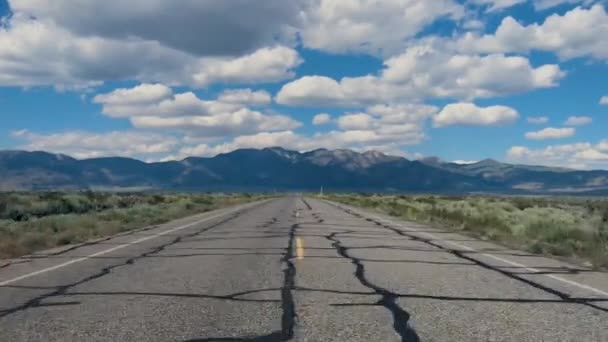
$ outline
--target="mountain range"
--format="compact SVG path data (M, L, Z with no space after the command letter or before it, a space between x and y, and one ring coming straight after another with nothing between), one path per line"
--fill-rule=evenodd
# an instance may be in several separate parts
M179 161L147 163L135 159L116 157L85 159L77 159L64 155L44 152L0 151L0 190L7 191L13 190L144 189L187 191L317 191L322 187L327 191L472 193L539 194L608 194L608 170L584 171L551 167L508 164L489 159L470 164L460 164L445 162L437 158L413 160L372 151L361 153L349 150L334 150L320 149L303 153L275 147L262 149L242 149L208 158L192 157Z

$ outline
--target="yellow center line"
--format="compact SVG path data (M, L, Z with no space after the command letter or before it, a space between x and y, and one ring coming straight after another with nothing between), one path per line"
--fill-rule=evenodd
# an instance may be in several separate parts
M299 238L296 238L296 254L297 260L302 260L304 257L304 252L303 239Z

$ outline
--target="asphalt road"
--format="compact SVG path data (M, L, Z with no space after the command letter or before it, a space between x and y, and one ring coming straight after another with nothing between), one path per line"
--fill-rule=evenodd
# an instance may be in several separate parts
M608 341L608 274L595 272L554 260L504 248L468 237L415 224L396 221L360 210L318 200L287 197L213 212L74 248L46 252L33 258L19 260L0 269L0 341L430 341Z

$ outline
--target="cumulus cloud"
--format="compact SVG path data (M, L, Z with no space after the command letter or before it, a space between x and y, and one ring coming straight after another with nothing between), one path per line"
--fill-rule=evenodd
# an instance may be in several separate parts
M469 2L477 5L486 6L488 11L498 11L515 6L516 5L522 4L530 1L534 6L538 10L545 10L559 5L566 4L572 4L583 3L587 4L592 3L593 0L472 0Z
M537 10L544 10L549 9L556 6L566 4L582 4L586 5L591 4L595 1L593 0L532 0L532 1L534 5Z
M512 123L518 119L519 115L515 109L504 106L499 106L479 107L472 103L456 103L447 105L433 118L434 127L440 127L456 125L489 126L503 125Z
M513 162L557 166L586 169L597 168L608 168L608 141L604 140L596 144L585 142L571 144L553 145L537 149L533 149L523 146L513 146L507 152L507 159Z
M564 125L569 126L581 126L586 125L592 123L593 119L591 117L585 116L571 116L567 118L567 119L564 123Z
M600 99L599 104L604 105L608 105L608 96L602 96Z
M321 113L314 116L312 121L313 125L324 125L330 123L331 121L332 120L330 115L326 113Z
M33 0L19 1L13 0L8 3L14 13L0 29L0 45L9 49L0 50L0 85L23 86L53 85L59 88L79 88L95 86L110 80L132 80L198 87L205 87L214 83L252 83L281 81L294 76L293 71L302 61L294 47L299 40L305 47L334 52L362 52L389 55L402 51L407 39L413 37L440 18L459 19L464 13L463 7L454 0L423 2L415 0L390 0L386 1L352 0L337 2L329 0L271 0L260 2L255 0L211 1L134 0L126 4L117 0L100 1L86 0L76 3L66 0L52 1ZM193 34L197 32L214 34Z
M229 89L223 91L221 95L218 98L219 101L227 103L233 103L247 105L258 106L267 105L271 103L271 95L267 91L263 90L254 91L250 89Z
M363 130L368 129L372 127L373 119L371 115L363 113L358 113L356 114L350 114L344 115L338 118L338 125L341 129L348 130Z
M535 124L545 124L549 122L549 118L545 116L540 116L542 117L529 117L526 119L528 123Z
M206 86L213 83L254 83L273 82L285 80L291 78L295 75L292 69L301 64L302 60L296 50L282 46L262 48L248 55L236 58L229 59L223 58L206 58L199 61L197 69L192 76L194 86Z
M115 131L103 133L79 131L73 131L60 133L46 134L36 133L26 130L12 132L12 136L25 142L19 148L32 151L47 151L69 155L76 158L89 158L115 156L152 158L159 157L171 152L180 143L176 137L151 133L131 131Z
M310 136L288 131L282 132L264 132L252 135L239 136L230 141L217 144L202 144L190 146L185 146L176 153L167 157L168 160L182 159L189 156L212 156L222 153L226 153L241 148L262 148L279 146L293 150L306 151L322 148L335 149L350 149L362 152L364 151L373 150L395 155L403 155L402 144L393 142L370 131L333 131L325 133L316 133Z
M455 125L502 125L516 121L519 115L515 109L503 106L479 107L471 102L477 99L497 97L557 86L564 73L557 64L536 65L525 54L533 50L554 52L563 59L587 56L608 60L608 47L601 37L608 36L608 16L603 6L581 7L548 17L542 23L523 24L507 16L493 34L482 35L483 23L470 15L470 2L495 11L515 5L525 0L471 0L466 6L460 0L344 0L266 0L205 1L187 0L78 1L9 0L13 15L2 20L0 32L0 86L79 88L95 87L109 81L138 81L139 86L118 89L92 97L107 117L127 119L138 131L130 132L138 150L126 150L125 154L146 153L145 145L172 155L219 153L237 147L282 145L299 149L322 147L365 149L374 148L395 153L407 145L419 143L425 139L425 126L430 118L436 127ZM305 75L282 86L274 98L279 104L318 107L344 106L345 113L331 117L323 112L313 118L312 125L334 124L329 132L302 134L295 131L302 123L269 109L272 99L267 91L253 89L255 84L287 81L295 77L295 70L303 61L296 48L309 48L334 53L365 53L383 58L382 70L366 75L334 79L321 75ZM472 33L428 37L425 30L444 18L453 21L458 28L478 30ZM215 92L220 84L243 88L225 90L213 99L202 99L189 88L210 88ZM566 3L590 3L584 0L530 0L538 10ZM49 136L23 131L21 137L35 147L34 141L50 144ZM453 103L441 109L421 104L431 99L446 99ZM52 139L67 142L66 137L95 136L86 132L69 132ZM154 145L153 140L161 138L160 131L173 146ZM583 117L569 119L566 125L583 124ZM120 140L123 136L111 131L106 138ZM548 118L528 118L529 122L546 123ZM543 130L532 134L557 134ZM91 155L106 152L92 149ZM599 103L608 104L608 99L602 98Z
M148 129L170 129L180 131L186 131L191 135L201 135L209 137L230 136L255 133L265 131L277 131L297 128L301 124L288 116L276 114L268 114L253 110L245 106L244 102L254 103L269 99L269 95L264 92L255 93L250 91L231 91L221 94L217 100L202 100L193 93L189 92L174 94L170 88L160 85L143 84L132 88L117 89L107 94L101 94L94 97L93 101L102 105L102 112L107 116L129 118L134 127Z
M301 151L323 148L335 149L346 148L360 151L375 150L396 155L404 155L403 147L419 143L425 139L424 122L437 112L438 108L429 105L409 104L407 105L377 105L366 108L365 113L348 113L341 116L336 119L339 129L309 134L298 133L290 130L241 135L231 140L218 143L211 141L196 144L194 139L190 139L190 143L170 158L177 159L190 155L212 155L231 151L239 148L248 147L260 148L278 146ZM323 120L332 118L322 113Z
M268 115L245 108L234 112L222 113L210 116L157 117L153 116L138 116L131 119L132 124L137 128L165 130L174 130L185 131L192 135L199 135L209 137L224 137L268 131L275 131L287 129L293 129L299 127L300 123L286 116L278 115Z
M10 18L7 25L0 25L0 77L0 85L29 87L50 85L60 88L81 88L95 86L107 81L118 80L138 80L144 82L157 82L174 85L184 85L196 87L204 87L214 83L243 83L270 82L288 79L294 76L292 69L302 62L298 54L293 48L281 46L262 47L256 51L236 57L198 56L161 44L156 40L144 40L134 37L126 39L107 38L96 36L79 36L47 19L34 19L30 16L18 13Z
M196 56L242 56L276 43L277 39L285 41L290 41L296 26L300 26L301 12L307 9L308 1L296 0L263 0L208 1L190 0L131 0L127 2L119 0L81 0L76 2L69 0L8 0L12 11L51 21L78 36L94 36L112 40L125 41L135 39L145 41L155 41L164 46Z
M391 55L402 50L408 38L412 38L428 26L441 18L460 19L464 14L464 8L454 0L445 0L422 1L414 0L385 0L381 1L365 0L348 0L344 1L320 0L304 14L304 25L301 31L302 42L307 47L336 53L355 52L362 52L381 55Z
M327 142L333 146L337 145L336 140L344 139L360 149L365 145L372 146L389 144L394 151L396 146L419 144L426 138L424 131L424 123L439 111L435 106L415 104L406 105L376 105L366 108L365 112L353 113L346 113L336 119L337 125L343 131L333 131L323 136ZM324 141L319 137L315 136L315 140Z
M94 97L93 102L119 107L126 106L137 106L154 104L173 98L173 92L171 88L161 84L142 84L132 88L120 88L106 94L101 94Z
M299 138L285 147L296 146L303 150L305 146L365 149L379 149L395 153L403 146L420 143L425 137L424 125L439 109L431 105L413 104L373 105L365 108L364 112L342 114L334 120L326 113L319 114L312 121L316 124L324 124L335 121L339 129L317 134L301 135L292 131L301 124L289 117L274 113L264 113L253 110L240 103L243 96L248 99L253 94L248 91L229 91L212 100L203 100L191 92L174 94L170 87L157 84L142 84L132 88L117 89L109 93L95 96L93 101L102 105L102 112L108 116L128 118L135 128L149 130L180 132L186 136L183 142L184 150L176 155L182 155L196 147L198 151L206 150L210 153L231 148L226 141L232 136L236 142L252 142L239 136L256 137L268 142L271 137L291 137L295 134ZM307 145L304 141L314 141L313 145Z
M94 97L93 102L103 105L102 112L108 116L128 118L138 116L159 116L164 117L213 115L218 113L235 111L243 107L240 104L228 103L213 100L209 101L199 99L193 92L187 92L178 94L174 94L170 88L162 85L141 84L132 88L120 88L106 94L101 94ZM165 88L161 96L154 96L149 93L161 88ZM149 97L151 101L142 102L141 97Z
M559 79L565 75L557 65L550 64L533 67L527 58L500 54L479 55L457 53L441 41L431 39L410 47L402 54L388 59L384 63L384 68L379 75L370 75L359 77L346 77L336 80L323 76L305 76L285 84L276 96L276 101L282 104L308 106L363 106L380 102L398 102L418 100L430 97L435 98L454 98L468 100L479 98L500 96L527 91L538 88L546 88L556 86Z
M470 3L482 6L486 6L488 11L492 12L493 11L498 11L507 8L511 7L518 4L524 3L528 0L471 0Z
M477 160L455 160L451 162L453 163L463 165L465 165L474 164L478 162Z
M580 57L590 57L601 60L608 60L608 42L604 37L608 36L608 15L602 5L597 4L589 8L578 7L569 11L562 15L554 14L547 17L542 24L532 24L524 26L511 16L504 18L494 34L479 36L474 33L468 33L458 41L460 51L472 51L484 53L527 52L535 50L554 52L562 59L570 59Z
M283 131L279 132L263 132L252 135L246 135L237 137L230 141L213 145L209 144L201 144L190 146L184 146L174 156L170 156L170 159L181 159L190 156L213 156L222 153L226 153L241 148L262 148L280 146L288 149L301 150L313 149L315 145L308 137L289 131Z
M571 137L576 133L575 129L570 127L566 128L557 128L549 127L538 131L528 132L524 135L527 139L536 140L556 139L560 139L564 138Z

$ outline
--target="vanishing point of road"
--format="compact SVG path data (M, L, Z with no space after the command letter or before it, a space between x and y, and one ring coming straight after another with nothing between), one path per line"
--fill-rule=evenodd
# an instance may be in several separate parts
M509 249L451 232L405 222L322 200L295 196L267 200L202 214L155 227L69 248L51 251L16 260L0 268L0 341L413 341L608 341L608 275L547 258Z

